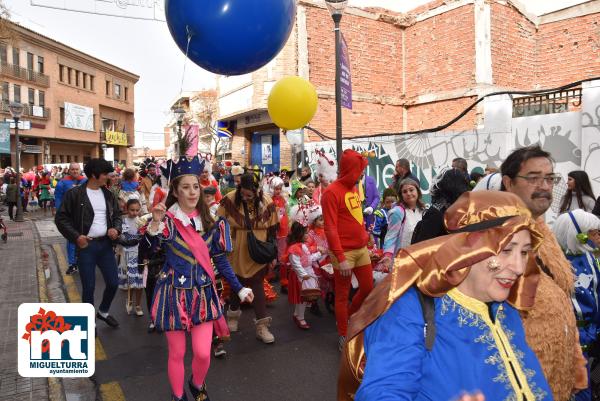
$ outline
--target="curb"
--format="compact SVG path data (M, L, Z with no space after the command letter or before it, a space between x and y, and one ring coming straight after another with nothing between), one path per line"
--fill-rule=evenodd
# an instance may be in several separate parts
M36 260L36 266L38 281L38 287L39 301L43 303L49 302L48 294L46 286L46 277L41 255L41 243L39 234L36 226L33 221L28 220L32 227L32 231L34 234L34 245ZM48 395L50 401L66 401L66 398L61 380L57 378L48 378Z

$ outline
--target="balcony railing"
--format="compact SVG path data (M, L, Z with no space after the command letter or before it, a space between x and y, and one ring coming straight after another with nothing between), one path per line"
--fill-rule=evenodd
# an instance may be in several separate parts
M0 66L0 74L11 77L34 83L41 86L48 87L49 85L49 76L29 69L24 68L14 64L2 63Z
M33 106L29 104L23 104L23 108L24 106L22 117L26 117L44 119L48 119L50 116L50 109L45 107L37 106ZM10 114L9 107L9 101L2 100L0 103L0 113L5 114Z

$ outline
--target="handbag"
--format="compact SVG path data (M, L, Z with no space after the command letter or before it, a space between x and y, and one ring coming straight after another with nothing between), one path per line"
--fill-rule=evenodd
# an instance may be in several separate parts
M275 244L269 241L262 241L257 239L252 230L248 211L246 203L243 202L246 226L248 231L247 236L248 248L251 259L255 262L261 264L266 264L274 260L277 255L277 250Z

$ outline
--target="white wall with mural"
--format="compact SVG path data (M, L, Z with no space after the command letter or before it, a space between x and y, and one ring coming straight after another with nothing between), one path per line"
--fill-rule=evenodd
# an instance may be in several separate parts
M600 81L585 82L582 86L581 107L576 111L512 118L512 100L506 95L486 98L484 102L484 126L470 131L447 131L427 134L384 136L362 139L343 140L343 149L352 148L358 151L375 151L375 157L370 159L367 173L374 177L381 191L392 182L395 162L400 158L406 158L411 161L413 174L420 178L423 194L428 194L432 180L442 168L449 166L453 158L462 157L468 161L470 170L475 167L488 165L499 167L506 156L516 148L537 143L551 153L556 163L555 170L563 176L563 181L554 189L553 213L557 212L560 199L566 190L567 173L573 170L582 169L588 173L596 196L600 196ZM305 147L311 168L316 166L315 148L335 154L335 141L305 143Z

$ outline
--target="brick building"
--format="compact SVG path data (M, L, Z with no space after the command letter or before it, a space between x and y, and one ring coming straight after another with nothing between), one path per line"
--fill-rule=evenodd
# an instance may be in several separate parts
M65 164L71 162L84 162L90 158L113 155L114 161L127 162L127 149L134 144L134 85L139 80L139 76L84 53L16 24L12 24L16 36L15 42L0 44L0 80L2 85L0 113L2 120L11 118L7 105L13 101L21 102L25 107L22 119L25 129L19 130L21 142L25 145L21 153L21 166L26 169L42 164ZM2 154L0 161L2 167L15 164L14 130L11 131L11 154Z
M539 16L528 11L523 0L436 0L406 13L397 13L377 8L363 9L347 8L342 19L341 28L348 45L352 75L353 110L342 109L344 139L362 135L412 131L435 127L452 120L481 95L504 90L530 90L550 88L600 75L600 1L595 0ZM235 134L232 140L232 158L252 163L256 160L257 143L264 134L271 135L280 142L280 160L289 160L289 145L269 119L266 109L266 99L273 84L284 75L296 75L306 78L316 86L319 99L319 108L310 125L329 137L335 136L335 112L334 81L335 69L333 23L323 1L299 0L295 27L285 47L275 60L254 73L236 77L222 77L219 81L219 105L220 119L228 122ZM450 127L456 130L473 129L482 125L485 112L483 102ZM306 141L321 140L307 132Z

